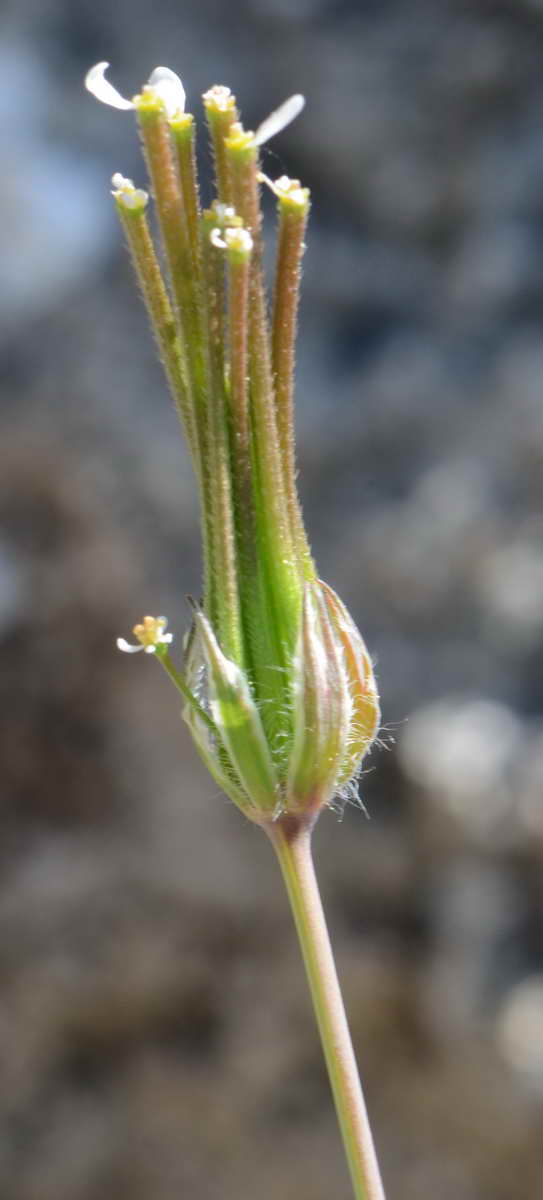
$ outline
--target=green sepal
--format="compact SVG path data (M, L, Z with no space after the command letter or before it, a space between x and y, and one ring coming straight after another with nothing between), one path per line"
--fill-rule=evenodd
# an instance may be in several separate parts
M332 799L343 762L349 729L350 701L341 648L333 630L317 583L306 583L304 590L303 611L294 671L294 740L289 768L286 806L288 811L308 812L317 810Z
M237 664L223 654L210 623L200 610L195 610L196 626L201 638L207 666L208 676L209 699L212 716L228 755L235 777L239 778L242 788L250 799L253 807L264 813L276 810L278 798L278 780L258 710L255 703L247 677Z
M328 610L330 621L337 637L341 643L351 702L348 742L338 782L339 787L350 781L356 774L363 758L377 735L381 718L379 699L371 660L363 638L344 604L333 590L322 581L318 581L322 596Z
M241 785L235 781L231 771L226 770L222 758L218 741L213 739L208 728L197 715L192 706L187 705L183 712L183 716L189 728L198 753L215 781L221 789L248 817L252 816L254 806Z
M188 689L187 700L182 715L189 728L197 750L216 783L249 818L259 819L260 814L256 813L249 797L244 790L239 779L234 772L226 749L209 711L208 670L201 637L195 619L184 639L183 670Z
M217 731L212 720L195 695L188 681L177 669L172 661L165 645L158 644L155 649L155 657L161 664L176 688L184 698L187 707L202 725L206 726L210 735L217 734Z

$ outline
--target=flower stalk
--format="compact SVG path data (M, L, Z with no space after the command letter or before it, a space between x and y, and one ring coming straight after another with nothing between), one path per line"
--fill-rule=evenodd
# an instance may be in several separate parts
M184 716L198 750L214 779L246 816L265 830L277 854L296 924L357 1200L382 1200L383 1192L310 853L310 833L322 808L355 795L362 762L377 734L380 712L372 665L363 639L339 597L318 578L306 535L297 491L294 434L295 345L302 260L310 201L308 189L284 176L272 183L260 173L259 148L303 109L303 97L291 96L252 133L242 128L235 98L226 87L212 87L203 97L215 168L216 197L201 211L196 165L194 117L185 111L185 92L179 79L168 68L157 67L140 94L129 101L105 79L106 64L100 63L87 75L87 87L100 101L136 113L156 211L163 256L158 255L146 217L148 194L118 173L113 178L113 195L169 385L188 442L200 497L204 572L203 602L195 605L180 665L172 659L166 619L147 616L134 628L135 644L118 639L119 649L155 656L184 700ZM275 278L270 302L262 267L261 183L271 186L278 206Z
M302 258L305 248L304 241L310 206L309 190L300 186L299 181L283 176L272 187L278 202L278 225L277 254L272 323L272 367L275 389L278 436L283 467L285 494L298 554L301 558L307 578L312 578L313 566L297 493L294 430L294 386L295 352Z
M267 829L279 862L298 935L317 1022L356 1200L384 1200L384 1193L370 1126L347 1020L311 853L311 827L307 819L282 818Z

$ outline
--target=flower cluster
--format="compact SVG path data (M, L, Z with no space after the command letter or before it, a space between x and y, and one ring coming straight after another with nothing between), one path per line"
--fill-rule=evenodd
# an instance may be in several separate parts
M195 607L180 672L170 660L165 618L146 617L134 630L138 645L119 640L120 649L154 653L186 697L185 716L199 751L217 782L250 818L264 825L284 813L314 819L321 807L351 789L379 726L379 706L371 662L362 638L339 597L318 579L308 544L297 495L293 411L294 354L301 266L310 201L308 190L284 175L273 183L260 173L259 147L302 111L303 97L292 96L251 133L242 127L233 94L225 87L212 87L203 98L214 155L217 195L208 209L201 209L195 163L195 127L180 79L167 68L157 67L140 94L127 100L105 79L106 62L90 70L85 85L99 99L119 109L135 110L139 124L166 265L164 278L147 220L148 193L117 173L113 177L113 195L168 380L186 434L200 495L204 570L203 602ZM277 198L278 222L275 278L270 316L262 265L260 183L267 182Z

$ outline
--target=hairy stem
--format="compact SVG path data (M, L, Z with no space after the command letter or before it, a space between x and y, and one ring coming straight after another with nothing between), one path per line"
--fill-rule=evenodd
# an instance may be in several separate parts
M187 389L186 368L171 306L162 275L144 210L128 207L121 196L117 201L117 211L123 227L138 280L173 397L183 425L198 478L198 466L197 447L192 408Z
M289 190L278 193L279 225L272 325L272 364L274 383L278 434L283 464L285 490L293 535L306 578L315 579L315 570L305 532L297 491L296 479L294 420L294 377L296 332L304 238L309 209L309 193L294 181Z

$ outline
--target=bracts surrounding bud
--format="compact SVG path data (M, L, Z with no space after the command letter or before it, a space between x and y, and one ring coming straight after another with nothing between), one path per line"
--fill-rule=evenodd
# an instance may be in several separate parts
M189 444L201 502L204 573L203 605L195 607L191 636L180 671L169 656L165 619L148 618L135 628L136 647L120 640L120 648L154 654L185 699L184 714L199 752L218 783L249 818L269 828L281 816L313 822L321 808L350 792L379 725L379 706L371 662L355 624L336 594L317 578L302 519L296 484L293 410L295 343L301 270L310 200L308 190L284 175L272 183L260 173L259 148L302 110L304 98L293 95L251 134L241 125L234 95L227 88L213 87L203 96L216 173L216 198L201 212L196 166L194 117L185 111L181 80L166 68L156 68L142 92L131 101L122 97L104 77L105 63L88 74L87 87L103 102L136 112L162 241L162 256L156 252L146 215L147 193L119 174L113 177L113 194L173 397ZM271 305L262 266L262 220L259 187L264 181L276 196L278 223L275 278Z

